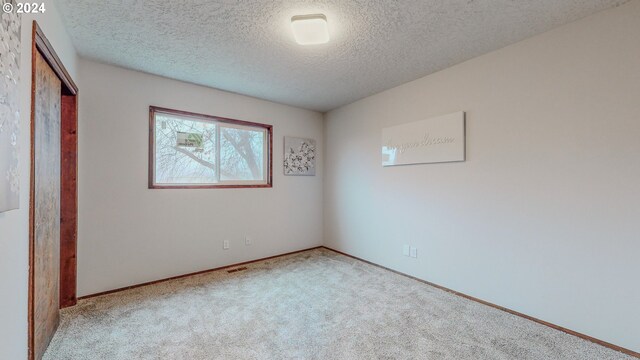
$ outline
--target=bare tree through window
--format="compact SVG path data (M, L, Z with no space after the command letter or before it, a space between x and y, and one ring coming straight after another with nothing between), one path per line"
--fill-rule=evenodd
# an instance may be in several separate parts
M154 184L196 185L235 184L258 184L267 182L267 173L266 164L269 155L267 145L269 134L268 128L218 121L212 119L171 113L167 111L154 111L153 115L154 169Z

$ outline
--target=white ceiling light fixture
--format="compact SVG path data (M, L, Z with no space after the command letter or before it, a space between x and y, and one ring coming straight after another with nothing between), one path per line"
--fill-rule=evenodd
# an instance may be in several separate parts
M322 14L312 14L310 15L299 15L291 17L291 22L292 28L296 42L301 45L311 45L327 43L329 40L329 34L326 16Z

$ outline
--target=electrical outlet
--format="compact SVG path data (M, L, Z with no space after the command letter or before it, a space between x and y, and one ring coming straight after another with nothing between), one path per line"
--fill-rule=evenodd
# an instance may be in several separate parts
M403 248L402 253L403 255L408 257L409 255L410 257L410 246L405 244L404 246L403 244Z
M248 246L252 245L253 241L251 237L249 236L245 236L245 245Z
M410 247L410 257L415 258L417 258L417 248L414 247Z
M223 243L223 248L224 250L228 250L230 246L229 240L224 240Z

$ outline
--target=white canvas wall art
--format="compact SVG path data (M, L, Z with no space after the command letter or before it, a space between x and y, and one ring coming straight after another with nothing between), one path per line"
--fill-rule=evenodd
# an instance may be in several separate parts
M387 166L463 161L465 161L465 112L457 112L424 120L382 129L382 165Z
M284 175L301 175L314 176L316 167L316 144L315 140L311 139L292 137L284 137Z
M19 208L19 130L20 124L19 101L19 89L21 38L20 40L21 22L20 15L14 12L3 13L1 14L0 29L0 152L0 212L11 210Z

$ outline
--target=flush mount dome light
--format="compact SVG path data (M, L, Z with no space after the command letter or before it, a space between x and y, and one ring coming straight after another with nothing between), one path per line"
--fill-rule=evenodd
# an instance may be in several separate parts
M310 15L303 15L293 16L291 19L291 23L295 39L298 44L305 45L310 45L327 43L329 40L329 35L326 16L322 14L314 14Z

